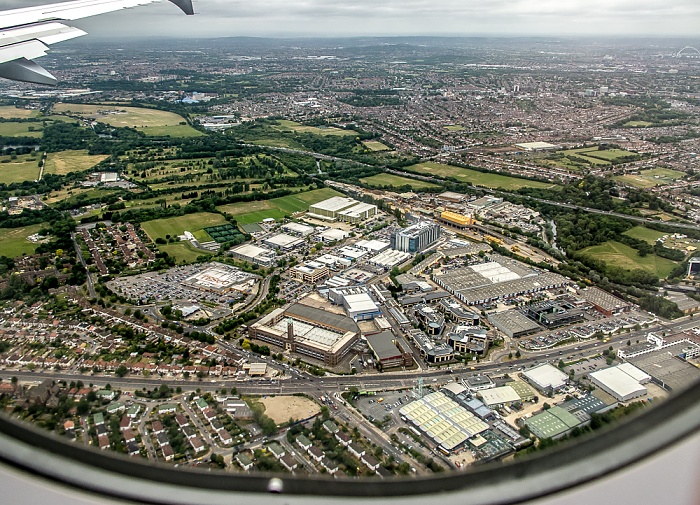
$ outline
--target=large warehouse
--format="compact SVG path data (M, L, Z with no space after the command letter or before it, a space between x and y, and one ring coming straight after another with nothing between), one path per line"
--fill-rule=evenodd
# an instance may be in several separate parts
M500 300L506 300L521 295L530 294L567 285L569 281L565 277L551 272L534 270L521 263L497 254L491 254L489 261L452 270L445 274L433 276L434 281L464 303L468 305L475 305Z
M183 284L194 287L203 291L207 291L219 293L223 293L231 291L249 292L254 281L254 276L232 266L216 262L213 262L210 267L187 278Z
M378 363L382 364L382 369L401 366L410 367L413 363L411 351L407 343L404 339L395 337L391 331L386 331L379 333L365 336L369 346L376 358Z
M624 363L617 366L597 371L589 374L592 383L611 395L616 399L625 402L646 395L647 389L642 384L648 383L651 379L650 376L638 368L629 363Z
M401 408L399 412L404 420L413 424L422 432L432 439L441 448L447 452L451 452L463 444L470 438L487 430L490 426L441 392L433 392L418 400L412 402Z
M539 391L545 394L550 395L564 388L568 383L569 378L565 373L550 364L546 363L539 366L521 372L522 378L535 387Z
M557 406L555 406L536 415L526 420L525 423L533 434L540 439L558 439L570 433L574 428L585 425L588 421L582 421L569 412Z
M234 258L267 267L272 265L276 261L277 257L273 252L267 249L259 247L253 244L249 243L231 249L230 253Z
M345 316L328 312L320 309L296 303L284 309L278 308L252 325L248 331L250 337L281 347L286 351L303 355L322 361L327 366L336 366L359 339L360 330L356 323L351 319Z
M308 217L316 218L329 221L342 221L356 224L366 220L376 215L377 211L376 205L368 204L346 197L337 196L309 206Z

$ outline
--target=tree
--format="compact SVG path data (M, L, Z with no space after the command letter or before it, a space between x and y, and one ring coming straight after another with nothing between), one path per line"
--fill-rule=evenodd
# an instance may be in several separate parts
M125 376L128 372L128 370L126 366L122 364L115 370L115 375L121 378Z
M519 349L518 349L515 355L517 357L515 358L520 358L522 355Z

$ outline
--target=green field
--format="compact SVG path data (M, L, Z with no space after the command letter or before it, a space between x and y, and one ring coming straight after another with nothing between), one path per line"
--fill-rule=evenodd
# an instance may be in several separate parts
M362 144L368 149L373 152L389 151L392 149L390 148L384 144L378 141L363 141Z
M242 225L260 222L264 219L271 218L278 220L283 219L286 215L290 215L296 212L306 211L310 205L342 194L330 188L319 189L269 200L246 202L242 202L216 207L220 212L228 213L234 216L238 224Z
M670 184L684 177L686 174L682 172L663 168L655 168L653 169L641 171L638 175L629 174L621 176L614 177L615 180L640 188L650 188L662 185Z
M640 157L635 153L620 149L604 149L602 150L597 147L588 147L586 148L582 148L566 150L559 152L565 156L578 158L593 166L601 166L610 165L611 162L619 160L626 157L633 156Z
M173 244L159 245L158 248L161 252L165 252L176 259L177 263L188 263L196 261L199 256L206 255L212 255L209 252L196 249L188 242L178 242Z
M377 187L384 187L389 186L395 188L403 187L409 185L413 190L432 189L438 188L441 186L426 182L394 175L392 174L378 174L370 177L360 179L360 181L370 186Z
M41 113L37 110L32 110L20 108L17 108L13 106L0 106L0 117L8 119L24 119L38 117Z
M25 254L29 255L34 253L39 244L33 243L27 240L28 236L35 234L45 225L38 224L30 226L18 228L0 228L0 256L15 257Z
M41 123L31 122L0 122L0 136L10 136L31 137L40 138L43 134L43 127Z
M183 137L204 135L202 133L185 124L185 119L180 115L170 112L153 109L133 107L127 107L120 105L95 105L58 103L53 107L54 112L75 115L90 118L117 127L130 127L138 129L149 135L170 135L174 137Z
M653 125L653 123L652 122L644 121L629 121L622 126L627 127L634 127L632 128L639 127L648 127Z
M141 224L142 228L151 239L155 241L156 238L160 237L164 238L168 235L174 237L181 235L186 231L194 233L205 228L228 223L222 215L213 213L202 212L169 218L159 219L145 222Z
M10 156L0 156L0 183L9 184L37 180L39 175L38 158L33 158L28 155L20 155L13 161Z
M46 162L44 169L46 174L65 175L74 172L78 172L88 170L109 157L108 155L89 155L87 150L69 150L56 153L49 153Z
M406 171L416 172L422 174L434 175L440 177L451 177L456 179L461 182L470 182L475 185L493 188L501 188L505 190L516 190L524 187L541 188L553 188L557 185L537 181L533 181L499 174L481 172L465 168L431 162L424 162L412 166L406 167Z
M465 127L461 125L448 125L444 127L449 131L461 131L465 130Z
M318 135L326 135L349 136L355 136L358 134L353 130L348 130L332 127L321 127L307 126L293 121L285 120L278 120L277 122L279 126L278 129L283 130L291 130L300 133L310 133Z
M660 238L667 234L665 233L654 230L641 226L635 226L635 227L625 232L623 234L637 239L645 241L652 245Z
M608 265L630 270L639 269L643 269L653 273L660 278L666 278L676 265L676 262L651 254L644 257L640 257L636 250L626 245L616 241L609 241L605 243L583 249L581 253L592 257L598 260L604 261Z

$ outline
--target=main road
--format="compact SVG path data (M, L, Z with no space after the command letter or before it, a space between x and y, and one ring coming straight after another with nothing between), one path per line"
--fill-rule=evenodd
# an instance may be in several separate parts
M524 367L550 361L556 361L574 352L574 346L579 348L575 351L583 355L597 353L599 347L610 346L628 341L644 340L650 329L644 329L614 336L604 345L596 339L529 353L524 357L504 362L482 362L466 368L427 370L408 372L403 371L356 375L315 377L305 373L298 373L297 376L284 379L272 378L237 380L216 379L188 380L172 378L149 378L137 376L120 377L109 375L84 375L66 371L38 371L0 370L0 377L6 380L15 377L24 382L39 382L49 378L56 380L78 380L98 386L103 386L108 383L114 388L133 390L144 388L151 389L165 383L172 387L180 387L184 390L214 391L223 387L230 388L235 387L239 393L255 395L309 393L344 391L354 387L359 390L378 391L394 389L408 389L416 386L418 378L422 376L428 385L488 372L503 373L512 372ZM699 325L698 321L685 317L671 323L664 324L656 331L671 332L684 331Z

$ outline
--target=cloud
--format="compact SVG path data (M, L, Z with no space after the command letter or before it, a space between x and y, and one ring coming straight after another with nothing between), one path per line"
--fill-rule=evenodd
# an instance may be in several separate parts
M194 18L185 17L173 6L162 3L75 22L96 37L141 36L147 35L204 37L209 36L266 36L436 35L564 35L568 34L637 35L666 35L695 36L700 25L700 2L693 0L356 0L349 2L345 0L195 0L195 8L198 13ZM37 0L0 0L0 8L24 7L44 3Z

